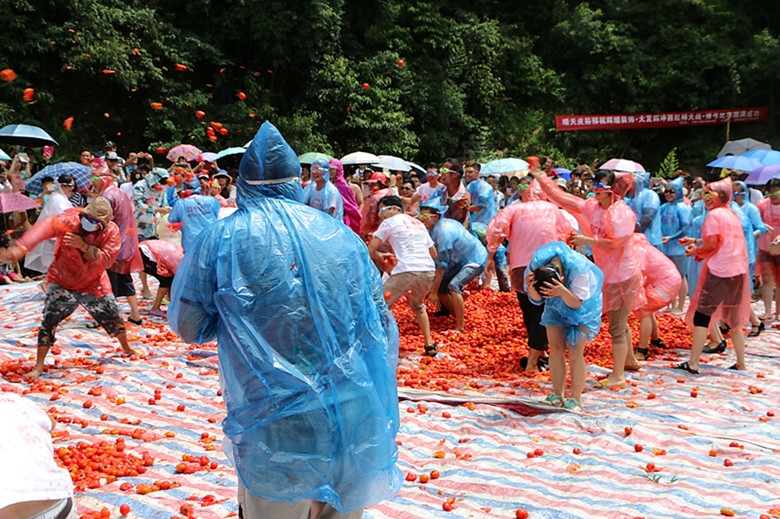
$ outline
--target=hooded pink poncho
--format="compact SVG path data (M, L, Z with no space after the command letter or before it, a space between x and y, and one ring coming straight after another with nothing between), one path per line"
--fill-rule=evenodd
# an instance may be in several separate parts
M715 249L708 252L697 251L695 259L704 262L697 287L686 315L686 323L693 329L693 317L698 308L699 301L704 297L712 299L711 295L718 291L718 279L742 277L739 293L729 293L721 299L710 319L714 322L722 322L733 328L744 326L750 319L751 284L749 278L747 245L738 215L730 208L732 189L731 178L726 179L710 184L705 188L705 194L710 191L717 195L713 209L708 212L703 224L701 234L702 241L705 245L715 243Z
M344 212L344 223L354 231L359 234L360 230L362 216L353 192L344 177L344 169L340 160L334 158L329 161L329 168L336 168L336 174L331 176L330 180L338 190L342 197Z

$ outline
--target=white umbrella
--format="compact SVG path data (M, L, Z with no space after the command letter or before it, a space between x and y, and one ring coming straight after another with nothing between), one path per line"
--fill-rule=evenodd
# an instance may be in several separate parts
M761 149L769 150L772 147L767 143L750 138L745 138L733 141L728 141L721 149L717 156L719 158L728 155L742 155L749 151Z
M343 165L372 165L377 164L381 161L376 155L366 152L358 151L346 155L340 159Z
M380 162L375 165L378 169L379 168L387 169L397 171L407 172L412 169L409 163L403 159L394 156L382 155L377 156Z

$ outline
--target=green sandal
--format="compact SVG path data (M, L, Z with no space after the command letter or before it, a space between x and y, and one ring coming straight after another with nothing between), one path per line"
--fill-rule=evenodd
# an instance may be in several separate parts
M546 397L545 402L546 403L554 407L564 407L565 403L563 398L558 394L552 393Z
M583 413L583 408L581 402L574 399L568 399L564 405L565 409L578 413Z

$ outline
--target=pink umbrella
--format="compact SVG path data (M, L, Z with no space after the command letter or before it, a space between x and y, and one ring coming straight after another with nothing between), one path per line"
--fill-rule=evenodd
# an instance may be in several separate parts
M202 151L194 145L186 144L181 144L171 149L166 156L167 159L173 162L177 160L179 156L184 156L186 161L189 162L196 161L201 155Z
M23 211L40 207L38 203L26 196L16 193L0 193L0 213L5 214L19 211Z
M608 161L598 168L602 170L609 170L634 173L646 171L644 167L640 164L631 160L614 158Z

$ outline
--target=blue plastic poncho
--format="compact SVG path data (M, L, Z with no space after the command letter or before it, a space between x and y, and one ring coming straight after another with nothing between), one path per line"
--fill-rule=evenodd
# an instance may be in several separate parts
M435 261L437 269L441 268L446 270L459 269L470 264L484 267L486 263L488 254L484 245L459 222L448 218L440 217L430 234L435 243L437 254Z
M683 202L683 180L681 176L676 179L668 183L666 187L672 187L675 191L675 198L673 202L667 202L661 205L658 217L660 221L662 236L669 238L668 242L663 245L663 251L666 256L685 256L685 246L679 245L679 238L685 236L691 219L691 208Z
M469 222L483 223L486 227L496 213L496 209L494 193L494 189L489 183L482 179L478 179L471 182L466 186L471 198L471 206L478 206L483 208L478 211L470 212Z
M759 209L755 205L748 200L749 191L745 183L741 181L735 181L733 185L740 185L744 193L743 198L744 203L740 206L736 201L732 200L731 207L736 210L738 208L738 213L743 213L740 217L748 248L749 264L754 266L757 256L758 245L757 238L766 233L768 229L766 225L763 221ZM751 267L751 280L753 272L753 267Z
M663 246L660 219L656 217L660 204L658 196L653 190L649 188L650 182L650 173L644 172L636 173L635 180L636 186L635 193L632 197L626 198L626 202L636 215L638 228L647 238L652 245L662 250Z
M312 181L304 188L303 195L303 203L309 206L329 214L339 221L343 221L344 210L342 197L337 187L329 181L330 176L329 174L327 161L322 160L325 164L323 172L323 179L326 181L321 189L317 188L316 182ZM327 213L331 209L333 213Z
M474 222L470 220L469 225L472 233L487 249L487 225L479 222ZM494 258L494 262L496 267L506 268L508 266L507 257L507 248L502 242L495 251Z
M563 266L564 274L564 285L570 289L573 282L582 276L586 276L590 297L584 300L578 309L573 309L566 304L560 296L544 299L544 310L542 315L541 324L545 326L563 326L566 345L572 347L580 342L585 336L580 327L582 324L587 330L587 340L593 339L599 332L602 321L601 317L603 302L602 289L604 276L601 270L584 256L573 250L563 242L551 242L538 248L526 270L526 275L536 269L548 263L555 257L559 258Z
M696 261L694 257L686 257L686 277L688 281L688 289L690 294L694 293L696 289L703 264L703 262ZM706 207L698 200L694 206L695 209L700 203L701 211L694 211L698 214L694 216L688 229L687 237L698 239L701 238L702 225L707 215Z
M296 156L273 125L265 121L242 160L238 182L238 211L203 231L181 261L173 286L168 318L173 329L188 343L202 343L217 338L220 364L220 379L228 414L223 423L226 452L234 462L240 481L250 493L265 500L292 502L309 499L327 502L344 514L395 496L403 478L395 464L397 457L396 435L399 423L395 370L398 350L398 328L383 299L381 280L364 243L348 227L328 216L296 201L300 191L300 168Z
M216 221L221 207L219 200L212 196L204 195L192 195L185 198L181 198L174 206L171 211L168 218L168 223L183 223L181 228L182 236L181 242L182 248L186 251L191 247L196 237L206 228Z

